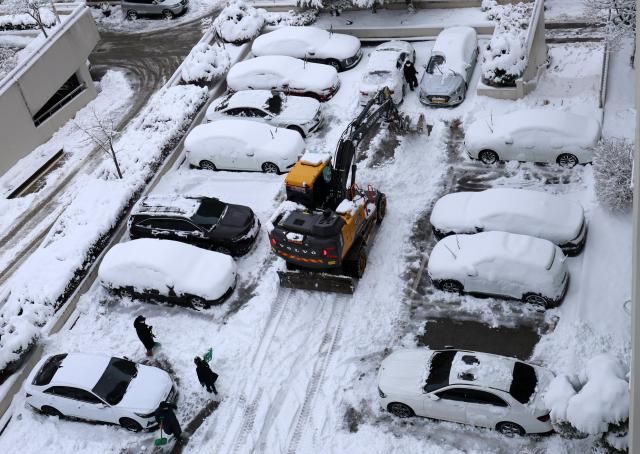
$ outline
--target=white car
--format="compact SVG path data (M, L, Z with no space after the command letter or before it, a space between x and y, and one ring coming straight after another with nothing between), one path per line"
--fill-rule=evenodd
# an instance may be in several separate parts
M153 414L161 402L176 400L176 392L171 378L168 373L161 369L136 363L126 359L97 354L79 353L63 353L63 354L47 355L38 362L25 382L26 401L29 405L47 415L69 417L98 422L117 424L131 431L155 428L157 424Z
M471 27L452 27L444 30L439 34L431 51L425 72L419 86L419 98L422 103L431 106L454 106L462 103L465 98L467 89L472 77L478 54L478 45L476 31Z
M236 277L236 265L233 259L228 255L204 249L177 241L148 238L142 238L117 244L106 253L99 267L98 278L104 287L117 294L122 294L138 298L184 305L199 308L205 308L223 301L230 296L235 287Z
M365 105L377 92L385 87L389 88L392 98L395 104L400 104L404 98L405 90L405 84L403 72L403 66L406 61L415 61L415 51L409 43L401 41L391 41L380 45L371 53L366 70L362 76L359 93L359 101L361 105Z
M479 119L469 125L465 133L465 144L468 155L474 159L478 159L487 164L492 164L500 160L511 160L550 163L556 163L569 169L580 163L588 163L592 161L594 148L601 135L600 123L593 118L573 113L550 109L525 109L502 115L496 115Z
M563 298L568 285L569 276L565 256L560 248L549 241L529 236L500 232L483 232L471 235L453 235L445 237L434 246L428 262L428 274L436 287L446 291L458 293L462 292L502 296L522 300L527 303L550 307L557 305Z
M549 410L545 408L542 397L554 375L546 369L511 358L486 353L458 350L431 350L423 348L397 350L382 361L378 376L378 389L383 408L400 417L421 416L494 429L506 435L517 435L545 433L553 430L550 420Z
M281 92L264 90L245 90L229 94L213 102L206 111L206 118L208 122L231 117L238 117L263 122L275 126L295 130L304 138L309 134L316 131L322 126L323 120L320 102L314 99L302 97L287 96Z
M308 62L288 56L263 56L239 62L232 66L227 75L227 84L230 90L234 91L259 89L280 91L293 95L312 97L322 102L327 101L336 93L340 85L337 71L331 66Z
M448 194L439 199L434 206L430 220L436 236L441 238L453 234L468 234L486 231L500 231L533 236L551 241L559 246L566 255L578 255L586 242L587 225L582 207L579 203L560 196L538 191L507 188L494 188L479 192L461 192Z
M338 72L350 69L357 65L362 56L360 41L353 36L330 32L316 27L308 26L285 26L269 33L264 34L256 38L252 45L252 53L256 56L281 55L293 57L309 61L333 66Z
M281 173L292 167L304 151L305 144L300 134L289 129L275 127L254 121L239 119L227 119L196 126L187 136L185 140L186 161L192 166L210 170L218 170L222 169L248 171L260 171L266 173Z

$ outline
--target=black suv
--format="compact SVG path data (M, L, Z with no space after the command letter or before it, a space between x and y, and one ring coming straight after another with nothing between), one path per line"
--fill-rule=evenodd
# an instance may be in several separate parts
M244 255L250 250L255 241L260 229L260 222L249 207L225 203L215 198L203 197L186 197L175 195L168 196L146 196L134 208L129 221L129 231L131 238L145 237L175 240L234 256Z

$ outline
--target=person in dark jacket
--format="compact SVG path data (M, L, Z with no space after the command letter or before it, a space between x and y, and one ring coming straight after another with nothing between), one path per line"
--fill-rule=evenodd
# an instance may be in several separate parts
M403 68L404 77L406 81L409 85L411 91L414 91L414 88L418 86L417 71L413 63L409 60L407 60L404 65Z
M177 410L177 406L173 403L162 401L154 413L155 420L162 426L162 430L169 435L173 435L177 441L181 441L182 430L174 411Z
M215 387L215 383L218 378L218 374L212 371L208 363L199 357L195 357L194 362L196 365L196 371L200 384L206 388L208 392L212 392L217 395L217 391Z
M146 350L147 357L153 355L154 340L155 336L152 332L152 327L146 324L145 321L146 320L144 316L140 315L135 319L134 323L134 327L140 340L143 344Z

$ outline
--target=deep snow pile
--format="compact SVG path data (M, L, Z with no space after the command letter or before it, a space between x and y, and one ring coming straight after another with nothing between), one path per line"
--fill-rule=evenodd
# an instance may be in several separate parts
M490 85L501 86L513 86L517 78L521 76L527 64L527 50L526 39L534 3L519 3L503 5L491 4L484 5L489 7L487 14L488 18L497 22L492 38L482 51L482 77L484 82Z
M247 4L242 0L233 0L223 9L213 23L214 28L222 39L227 42L238 44L249 41L257 36L266 22L263 15L264 10L257 9Z
M226 73L230 66L230 58L228 53L225 48L218 44L210 45L206 43L199 43L194 47L186 58L182 66L181 75L183 81L189 83L198 83L209 82L219 78Z

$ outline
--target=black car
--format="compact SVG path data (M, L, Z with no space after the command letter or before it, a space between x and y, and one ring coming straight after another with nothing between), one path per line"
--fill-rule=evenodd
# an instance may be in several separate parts
M240 256L248 253L257 238L260 228L260 222L249 207L225 203L216 198L204 197L187 197L170 195L172 196L147 196L135 206L129 220L129 231L131 238L155 238L175 240L234 256Z

